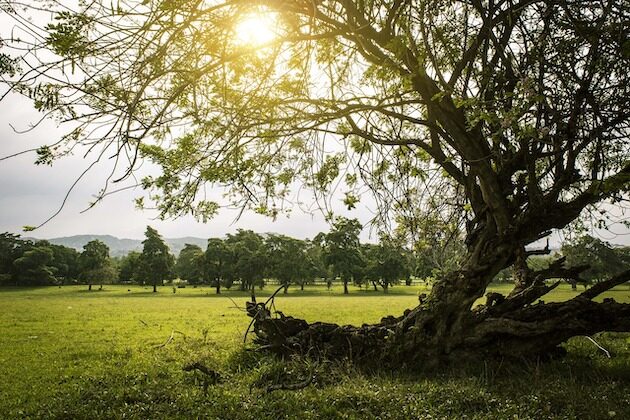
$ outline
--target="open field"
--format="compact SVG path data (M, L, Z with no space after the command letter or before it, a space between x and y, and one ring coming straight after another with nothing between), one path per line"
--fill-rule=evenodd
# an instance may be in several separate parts
M103 291L88 292L84 286L0 290L0 418L171 418L188 417L221 418L463 418L630 418L630 334L601 334L597 341L615 354L610 360L585 338L576 338L566 345L570 355L563 360L542 364L530 362L517 366L481 361L475 366L456 366L445 372L386 372L366 373L344 366L316 366L317 381L305 390L264 392L265 385L287 375L302 379L301 364L285 364L243 349L241 342L249 320L236 306L244 306L247 294L230 290L218 296L208 287L178 289L175 295L170 287L162 287L157 295L140 286L105 286ZM394 287L389 295L352 289L350 296L343 296L338 285L331 291L316 286L301 292L296 289L275 299L278 310L307 319L356 324L378 321L383 315L400 313L405 309L415 306L421 287ZM198 360L220 372L226 380L203 391L202 374L181 371L184 365ZM603 295L630 303L630 288L625 285ZM564 285L544 300L564 300L576 294ZM507 292L507 286L496 286L492 289ZM266 296L273 290L269 287L259 295Z

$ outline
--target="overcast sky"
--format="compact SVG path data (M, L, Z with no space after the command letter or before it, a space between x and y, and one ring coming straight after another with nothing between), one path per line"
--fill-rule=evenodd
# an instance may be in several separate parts
M166 237L196 236L201 237L222 236L239 228L251 229L260 232L277 232L301 238L312 237L319 232L328 230L328 225L318 211L312 215L296 210L290 218L281 217L276 221L251 213L246 213L235 223L238 212L234 210L222 210L219 216L205 224L196 222L192 217L163 221L157 220L155 211L141 211L135 208L133 199L143 194L141 189L124 191L108 197L98 205L85 213L81 213L101 188L108 173L107 163L93 168L72 192L61 213L43 227L25 235L46 238L83 234L109 234L120 237L141 238L148 223ZM76 154L56 161L52 166L34 166L35 154L30 153L0 162L0 231L20 233L24 225L38 225L56 212L71 185L92 160ZM20 134L15 132L11 126L20 131L28 128L30 124L38 120L39 115L27 100L14 95L7 100L0 103L0 157L43 145L57 140L65 131L49 120L30 132ZM370 212L366 208L344 213L349 217L356 217L365 223L370 217ZM366 228L364 239L368 238L369 233Z

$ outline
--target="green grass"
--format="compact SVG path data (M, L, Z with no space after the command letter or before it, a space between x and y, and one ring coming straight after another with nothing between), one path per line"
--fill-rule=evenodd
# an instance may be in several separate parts
M630 418L630 336L626 334L601 334L597 340L616 355L609 360L584 338L575 338L568 343L569 356L562 361L515 366L481 362L473 366L456 366L439 373L380 372L369 374L346 366L318 365L316 383L301 391L264 392L265 385L284 377L296 382L309 371L303 362L283 363L243 349L241 342L249 320L240 309L249 296L243 292L229 291L218 297L207 287L179 289L175 295L170 287L162 287L157 295L139 286L105 286L103 291L86 292L86 287L0 289L0 418L397 418ZM317 320L358 325L378 321L383 315L398 314L416 304L421 287L394 287L389 295L352 288L350 296L342 296L339 285L329 292L323 287L310 287L306 291L292 290L276 299L277 310L313 321ZM219 371L226 380L204 391L202 374L181 371L182 365L198 360ZM563 285L544 300L566 300L576 293ZM630 289L626 285L606 294L620 301L630 301ZM492 288L505 293L507 285ZM268 297L272 287L259 294Z

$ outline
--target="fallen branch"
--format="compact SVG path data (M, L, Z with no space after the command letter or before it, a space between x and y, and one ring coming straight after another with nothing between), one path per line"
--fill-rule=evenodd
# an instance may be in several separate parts
M158 345L155 345L154 348L160 348L164 347L170 343L174 338L174 334L176 333L180 334L185 337L185 334L180 331L176 330L172 330L171 334L167 340L163 343Z
M246 311L252 319L244 335L243 342L244 343L246 342L248 334L254 324L256 320L260 319L261 315L266 318L270 316L270 312L267 308L267 304L271 301L273 305L273 300L278 292L284 288L284 284L274 291L274 293L263 303L256 303L255 297L252 293L252 302L246 302Z
M310 385L313 381L315 379L315 375L312 374L303 381L297 383L289 384L282 383L278 384L271 384L264 390L268 393L278 390L293 390L291 391L303 389Z
M630 269L620 273L610 279L596 284L574 298L575 299L592 299L597 296L606 291L616 286L624 283L630 281Z
M171 334L165 342L161 344L155 345L154 348L162 348L169 344L174 338L174 333L175 333L174 329L171 333Z
M243 312L247 312L248 311L244 308L238 305L231 297L227 296L225 296L226 298L230 300L233 304L232 308L236 309Z
M217 372L211 369L199 362L194 362L183 367L182 370L188 372L196 370L199 371L207 376L215 383L221 381L221 375Z

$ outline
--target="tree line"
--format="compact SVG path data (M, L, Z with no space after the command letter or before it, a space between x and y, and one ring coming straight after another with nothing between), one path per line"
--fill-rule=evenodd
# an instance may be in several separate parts
M439 252L425 241L413 248L407 246L394 235L381 235L377 244L359 242L359 236L363 228L356 219L336 218L329 231L304 240L273 233L262 235L251 230L240 230L223 238L209 238L206 249L188 243L176 258L157 230L147 225L142 252L133 251L120 258L110 258L108 246L98 239L86 243L81 252L65 246L52 244L45 240L35 241L20 239L19 235L8 233L0 234L0 285L38 286L45 285L86 284L91 291L92 285L117 282L150 285L157 291L157 286L176 279L184 284L213 286L220 295L222 288L230 289L235 286L242 290L261 288L272 279L284 287L285 294L291 284L301 288L318 280L326 282L329 289L335 282L343 285L344 293L348 293L348 284L388 292L389 288L397 284L411 285L413 279L430 280L444 270L451 269L461 261L462 249L457 240L439 246ZM563 246L560 252L570 266L590 265L580 277L584 284L595 282L615 274L630 263L630 247L613 247L608 243L587 235L570 245ZM539 256L529 260L532 269L545 270L557 256ZM494 279L499 282L512 281L511 269L505 269Z
M152 285L154 291L166 281L177 279L192 285L202 284L211 285L219 294L223 288L238 287L241 291L262 288L271 279L283 285L286 293L290 285L304 286L317 280L325 281L330 288L335 283L341 283L347 294L349 283L388 291L391 286L403 282L410 286L413 277L425 279L457 263L460 253L457 245L447 245L439 257L429 246L412 250L400 239L382 235L378 244L362 243L358 240L363 227L356 219L337 218L332 224L330 231L317 234L314 238L304 240L273 233L262 235L253 231L241 229L223 238L209 238L206 249L188 243L176 258L158 232L153 227L147 226L142 252L133 251L120 258L110 258L108 246L98 239L87 242L81 252L65 246L52 244L46 240L37 241L25 240L14 234L4 233L0 235L0 284L29 286L44 285L86 284L90 290L94 284L122 282Z

